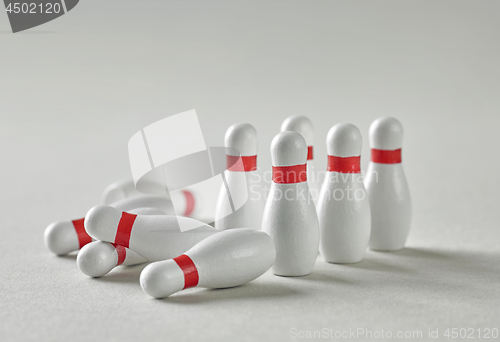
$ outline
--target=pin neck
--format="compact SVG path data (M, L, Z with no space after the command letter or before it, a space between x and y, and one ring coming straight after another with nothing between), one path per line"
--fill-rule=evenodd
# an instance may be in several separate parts
M299 164L301 165L284 166L272 167L272 179L274 183L284 184L301 183L307 181L307 164Z
M184 275L184 289L197 286L199 281L199 275L196 266L190 257L184 254L173 259L181 269Z
M117 266L122 265L126 258L126 248L120 245L113 243L112 244L115 249L117 253L118 259L116 267Z
M92 242L92 238L88 235L84 227L84 218L76 220L73 220L72 223L77 234L78 239L79 243L79 247L80 249L87 244L91 242Z
M401 153L401 149L391 150L371 149L371 161L376 163L387 164L395 164L400 163L402 162Z
M344 157L340 157L328 155L328 160L327 171L331 172L348 173L361 173L360 166L360 156Z
M192 192L187 190L182 190L183 195L184 193L186 204L183 216L189 217L191 215L195 208L195 198Z
M307 160L313 160L313 146L308 146L308 151Z
M257 155L249 156L238 156L226 155L227 166L227 170L231 171L242 172L246 172L253 171L257 169Z
M135 220L138 215L128 213L126 212L122 212L122 215L118 224L114 243L129 248L130 237Z

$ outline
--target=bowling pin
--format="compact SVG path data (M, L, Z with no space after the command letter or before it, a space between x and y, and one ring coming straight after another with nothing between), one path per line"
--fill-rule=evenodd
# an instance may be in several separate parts
M360 168L360 158L362 143L362 137L358 128L352 124L342 123L332 127L327 136L327 142L328 162L327 171L320 193L318 204L318 214L320 230L320 252L326 262L339 263L355 263L362 260L368 245L370 234L370 207L363 181Z
M62 221L51 223L46 229L44 235L45 246L52 252L57 255L65 255L69 253L80 249L85 245L91 242L92 238L86 233L84 226L84 218L71 221ZM173 207L171 201L165 197L159 196L141 195L143 196L123 199L111 205L119 210L130 211L137 214L150 215L173 214Z
M266 233L253 229L241 228L224 231L205 239L180 256L172 259L153 263L144 268L140 276L140 284L145 293L155 298L167 297L181 290L192 287L217 288L225 288L239 286L257 278L267 271L274 262L276 254L273 242Z
M143 257L131 250L122 246L101 241L94 241L84 246L77 255L77 266L83 273L91 277L101 277L107 274L114 268L121 265L125 266L141 264L147 262Z
M370 127L369 134L371 149L371 160L368 167L365 182L371 209L371 235L369 245L371 249L387 251L399 250L403 248L409 233L411 222L411 200L408 186L402 166L401 153L403 134L403 127L397 119L390 117L383 117L375 120Z
M102 199L102 203L106 205L112 205L114 202L139 196L143 196L145 195L137 190L136 189L133 179L126 179L111 184L103 190ZM169 194L164 195L172 201L175 206L176 212L179 215L190 217L198 217L198 206L196 196L193 191L186 189L181 190L169 193ZM150 183L148 187L159 187L160 185Z
M319 242L319 233L318 220L314 204L310 195L307 183L306 163L307 157L307 146L303 137L295 132L281 132L273 140L271 146L271 153L273 169L272 182L263 216L263 230L270 235L276 247L276 260L272 268L274 274L284 276L303 276L308 274L312 271L318 254Z
M281 128L281 132L288 131L294 131L302 135L306 142L308 151L307 156L307 172L308 184L311 195L316 204L318 198L320 185L319 175L316 172L313 157L314 131L312 123L310 119L304 116L290 116L283 121Z
M180 216L160 215L137 215L121 211L109 206L100 205L90 209L85 218L85 230L94 239L117 244L131 249L149 261L158 261L172 258L183 253L200 241L218 232L216 229L202 222L193 219ZM181 231L180 226L189 228L185 231Z
M224 230L243 227L261 229L263 208L264 204L259 175L257 173L257 133L254 127L246 123L232 125L227 131L225 137L225 145L227 148L227 162L228 168L224 173L226 182L221 187L218 199L215 216L215 227L219 230ZM242 206L233 211L236 202L241 200L237 197L241 197ZM228 191L232 195L228 196Z

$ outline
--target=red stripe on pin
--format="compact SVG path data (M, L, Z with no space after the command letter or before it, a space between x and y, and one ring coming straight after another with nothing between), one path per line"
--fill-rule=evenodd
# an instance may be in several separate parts
M193 195L190 191L184 190L182 190L183 193L185 197L186 202L185 213L184 211L184 216L190 216L194 210L195 206L195 199Z
M299 183L307 181L307 164L301 164L303 165L283 166L278 167L272 166L272 179L274 183L284 184Z
M125 260L126 258L126 248L120 245L112 243L116 250L118 258L117 266L121 265Z
M227 166L227 170L231 171L242 172L246 172L253 171L257 169L257 155L251 156L238 156L226 155Z
M340 157L328 155L328 162L327 171L331 172L348 173L360 173L360 156L344 157Z
M197 286L199 281L199 277L197 269L191 258L184 254L173 259L178 265L184 273L184 289Z
M313 146L308 146L308 151L307 160L313 160Z
M79 243L79 247L80 249L87 244L91 242L92 242L92 238L89 236L85 230L84 223L84 218L76 220L73 220L72 223L77 234L78 239Z
M129 248L129 243L132 229L137 215L128 213L126 212L122 212L122 215L118 225L114 243Z
M401 149L391 150L387 150L371 149L371 161L376 163L389 164L394 164L401 163L402 160L401 155Z

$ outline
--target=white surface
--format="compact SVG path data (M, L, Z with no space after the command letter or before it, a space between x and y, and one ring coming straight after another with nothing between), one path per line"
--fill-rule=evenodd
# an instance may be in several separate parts
M0 154L2 158L1 178L5 186L1 193L0 340L75 341L105 339L113 341L160 340L281 341L290 340L290 330L367 328L373 331L438 330L441 337L447 327L484 328L498 327L500 252L499 170L500 84L499 1L412 1L177 2L85 1L61 18L25 33L10 34L6 14L0 12ZM287 115L309 115L317 131L315 152L316 168L326 169L325 136L330 127L339 122L351 122L359 127L366 143L369 124L378 116L395 115L405 128L403 159L413 201L414 217L407 249L396 253L368 252L362 263L346 266L327 264L319 260L311 276L300 278L278 278L269 273L244 287L224 290L190 290L162 301L153 300L144 295L138 283L142 266L116 269L101 279L89 279L77 269L74 256L60 258L52 255L43 245L43 231L50 222L79 218L98 202L104 186L130 175L127 144L132 134L158 120L196 107L208 146L223 146L224 131L234 122L250 122L259 134L259 168L270 169L269 144ZM369 155L367 143L363 144L362 167L365 171Z

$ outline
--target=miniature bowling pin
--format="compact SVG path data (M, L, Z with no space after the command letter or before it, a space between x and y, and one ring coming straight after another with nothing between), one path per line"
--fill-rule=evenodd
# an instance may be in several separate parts
M91 277L101 277L107 274L114 268L121 265L125 266L141 264L147 262L143 257L131 250L122 246L101 241L94 241L84 246L78 254L77 259L77 266L83 273Z
M314 129L311 120L304 116L290 116L283 121L281 128L281 132L288 131L294 131L302 135L306 142L308 151L307 156L307 174L309 190L314 201L316 204L319 194L320 182L318 174L316 172L313 157Z
M254 127L246 123L232 125L227 131L225 137L225 144L227 148L227 169L224 173L226 181L221 188L218 199L215 216L215 227L219 230L224 230L242 227L261 229L264 202L259 182L260 178L257 172L257 133ZM234 203L241 200L237 197L241 197L242 206L233 212ZM229 192L232 196L227 196Z
M86 232L84 226L84 218L71 221L61 221L50 224L46 229L44 235L45 246L52 252L57 255L65 255L69 253L80 249L93 240ZM173 207L171 201L165 197L157 196L143 195L143 196L125 199L112 204L112 206L121 210L133 212L137 214L150 215L173 214Z
M276 247L276 260L272 268L274 274L284 276L303 276L308 274L312 271L318 254L319 242L319 233L318 220L314 204L310 195L307 183L306 163L307 157L307 146L303 137L295 132L281 132L273 140L271 146L271 153L273 169L272 174L272 183L267 200L263 217L262 229L270 235Z
M85 218L85 230L94 239L117 244L133 250L149 261L158 261L172 258L183 253L200 241L218 232L216 229L202 222L181 216L159 215L148 216L144 215L137 215L121 211L109 206L100 205L90 209ZM184 227L186 231L181 231L180 227Z
M224 231L205 239L180 256L172 259L153 263L144 268L140 276L140 284L145 293L155 298L167 297L181 290L192 287L217 288L225 288L239 286L257 278L267 271L274 262L276 254L274 245L270 237L264 232L248 228L242 228Z
M368 245L370 234L370 207L363 181L360 168L360 158L362 143L362 137L358 128L352 124L342 123L332 127L327 136L327 142L328 162L327 171L320 193L318 204L318 215L320 230L320 252L326 262L339 263L355 263L362 260Z
M408 236L411 224L411 200L409 190L402 165L401 154L403 135L403 127L397 119L390 117L383 117L375 120L370 127L369 134L371 149L371 160L368 167L365 182L371 209L371 235L369 245L371 249L387 251L399 250L403 248Z
M143 196L145 195L137 190L136 189L133 179L126 179L111 184L103 190L102 199L102 203L106 205L112 205L114 202L139 196ZM183 189L184 190L167 193L165 196L170 199L175 206L176 214L189 217L197 217L197 207L198 207L195 194L191 190ZM160 185L151 183L148 187L160 187ZM174 215L173 212L168 215ZM126 209L122 211L127 211Z

